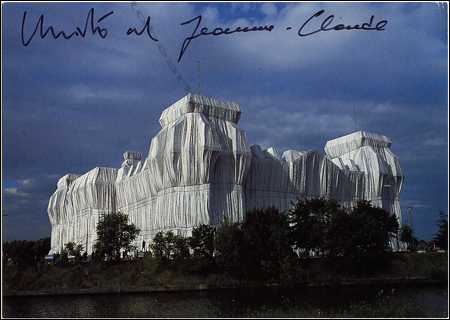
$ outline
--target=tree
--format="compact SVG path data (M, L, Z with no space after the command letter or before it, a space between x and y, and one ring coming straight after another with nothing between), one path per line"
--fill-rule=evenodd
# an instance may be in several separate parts
M165 256L166 250L167 245L166 238L163 231L159 231L161 232L156 233L152 240L152 242L150 245L150 247L152 251L154 256L159 259L163 259L167 256Z
M218 252L217 261L221 268L227 273L234 276L241 275L243 269L243 260L245 239L244 232L242 228L242 223L237 222L233 223L229 223L227 219L225 219L217 230L216 239L216 248Z
M184 237L177 235L176 234L174 241L174 254L176 258L181 259L190 257L190 249L188 239Z
M14 240L9 243L7 242L3 244L3 254L7 255L11 259L13 263L17 265L21 271L36 265L36 254L34 249L35 245L35 241L21 240Z
M297 199L297 203L292 203L293 207L289 211L289 217L290 229L289 236L291 244L297 249L312 250L321 253L324 257L326 252L328 237L328 231L334 216L341 214L344 210L337 200L324 198L326 197L312 198L302 197L301 199Z
M51 238L49 237L45 238L42 238L35 242L33 249L35 253L37 259L39 260L43 259L47 255L51 248Z
M202 224L192 229L192 235L189 239L189 243L194 252L194 257L204 259L213 259L215 248L215 239L216 229L214 226L203 224Z
M288 259L293 258L295 255L289 243L288 236L288 229L289 225L287 216L284 212L280 212L275 206L264 209L255 209L247 212L246 219L243 223L229 223L226 219L217 230L216 244L218 253L217 258L218 265L226 272L234 276L256 280L279 280L281 271L282 264Z
M81 253L84 249L84 247L80 244L77 245L77 244L73 242L68 242L70 243L65 244L65 249L69 255L71 255L75 256L75 259L77 262L81 260Z
M435 238L435 245L441 249L446 250L448 250L448 218L447 214L443 211L439 209L439 215L440 217L437 224L439 228L439 230Z
M382 208L373 206L370 201L362 200L356 203L350 212L343 208L337 200L321 198L299 199L289 212L290 231L289 235L292 245L298 249L315 250L321 252L323 256L327 255L333 257L360 257L366 254L381 253L388 249L390 241L398 229L398 223L396 217L390 214Z
M173 231L169 231L165 232L161 231L154 235L154 237L150 246L154 256L160 259L180 258L189 256L189 249L188 240L185 238L174 234Z
M410 226L406 225L402 225L402 226L400 229L399 238L400 236L400 241L407 243L407 245L408 249L413 250L415 242L414 231Z
M104 214L100 219L97 225L97 238L94 248L100 255L105 255L111 259L115 259L116 261L120 261L121 253L123 251L130 251L134 248L131 244L140 233L140 229L136 227L133 223L129 223L127 215L120 212L111 212L113 213Z
M85 251L84 250L84 249L83 245L79 244L75 247L74 253L78 260L82 259L81 258L81 252Z
M65 250L69 253L67 254L73 255L75 254L75 250L76 244L74 242L70 242L65 244L64 249Z
M152 242L150 245L150 247L154 256L159 259L164 259L166 258L167 246L167 241L166 236L165 236L163 231L158 231L153 238Z
M382 208L373 206L370 201L362 200L357 202L347 217L339 215L333 224L335 228L338 228L339 232L332 232L335 237L341 236L329 249L333 251L333 256L343 255L351 257L360 257L367 254L376 254L381 253L389 249L391 239L396 235L399 226L396 217L390 214Z
M166 259L170 259L174 254L175 250L175 241L176 237L173 231L167 231L165 234L165 244L166 242L165 251L165 257Z
M395 235L398 229L398 225L397 218L381 208L373 206L370 201L362 200L357 202L350 212L342 210L332 217L327 229L327 235L326 250L328 257L328 264L331 273L359 274L370 274L386 267L389 261L384 253L390 248L390 242Z
M257 209L247 212L246 220L242 225L242 229L244 237L244 242L240 256L243 264L243 271L247 278L258 279L277 280L280 276L281 263L285 259L295 255L288 239L289 224L287 214L280 211L274 206L264 209Z

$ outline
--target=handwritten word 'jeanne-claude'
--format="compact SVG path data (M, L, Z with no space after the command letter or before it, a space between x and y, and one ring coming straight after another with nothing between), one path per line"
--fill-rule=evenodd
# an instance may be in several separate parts
M332 27L330 26L332 23L335 17L334 15L330 15L324 19L319 29L307 33L303 33L303 29L313 20L323 14L326 10L320 10L309 18L300 28L298 32L298 36L307 36L323 31L330 31L335 30L333 31L346 30L368 30L383 31L387 23L387 20L381 20L373 27L374 16L372 15L370 19L370 22L366 22L360 25L359 24L353 25L337 24Z
M274 25L266 26L257 26L249 28L250 27L237 27L233 29L227 28L224 29L219 27L215 28L210 32L207 27L203 27L200 31L200 33L195 34L200 25L202 16L200 15L190 20L180 24L182 25L186 25L191 23L197 20L197 23L191 36L186 38L183 42L178 60L179 63L184 53L192 40L201 36L206 35L212 35L216 36L226 34L224 35L229 35L235 33L244 32L244 33L248 32L261 31L271 31L274 29Z
M101 28L98 24L115 12L112 11L102 16L95 22L94 16L95 16L94 8L91 8L87 16L84 28L76 27L75 30L70 33L63 31L55 32L55 27L49 26L44 32L44 15L42 14L38 20L34 30L26 41L25 39L24 32L27 13L25 10L22 22L22 44L27 47L36 34L39 28L39 35L42 40L50 33L54 40L62 36L66 40L71 38L74 36L85 38L89 31L93 35L97 34L103 39L105 39L108 33L107 28ZM136 28L129 28L126 33L127 35L134 34L141 36L146 30L150 39L154 41L159 41L151 35L150 26L150 17L148 17L146 22L141 31L137 31Z

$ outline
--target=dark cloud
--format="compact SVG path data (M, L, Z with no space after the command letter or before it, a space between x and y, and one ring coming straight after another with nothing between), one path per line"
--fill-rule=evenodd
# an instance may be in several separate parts
M56 188L56 182L64 173L78 173L81 150L81 171L85 172L97 166L119 167L122 161L122 153L127 150L141 151L146 158L151 139L160 129L158 119L164 109L185 95L186 86L197 92L197 64L200 60L201 94L239 103L244 113L239 124L247 133L250 144L276 147L280 153L287 149L308 150L315 147L322 152L326 141L354 131L353 102L356 109L358 129L386 135L393 141L392 150L400 159L407 176L400 200L405 215L407 206L412 206L417 236L428 240L435 234L438 208L446 209L448 202L448 81L447 4L437 3L134 3L52 3L4 3L2 16L3 96L2 120L3 210L9 212L3 223L4 240L33 239L49 236L50 226L46 213L47 201ZM115 11L101 23L109 30L105 39L93 34L68 40L34 38L26 48L20 40L23 13L27 10L26 35L30 35L40 15L45 14L45 24L67 31L84 24L87 14L94 6L96 17ZM324 15L314 23L318 26L327 15L334 14L336 23L353 24L367 22L373 14L375 20L389 20L383 32L354 31L324 32L302 38L296 34L300 25L320 9L325 9ZM203 16L202 28L275 25L274 31L215 36L202 36L192 41L179 63L177 62L183 40L192 33L194 25L180 25L200 14ZM127 28L143 26L139 18L151 16L152 31L160 41L155 42L145 36L126 36Z

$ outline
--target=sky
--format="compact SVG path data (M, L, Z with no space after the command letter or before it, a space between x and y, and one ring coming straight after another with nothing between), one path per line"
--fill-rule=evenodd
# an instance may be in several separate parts
M151 139L161 130L158 120L163 110L190 92L238 103L243 111L239 126L246 131L250 145L259 144L262 148L275 147L280 154L289 149L306 151L314 148L323 153L327 141L352 133L357 129L388 136L392 142L391 150L399 159L406 176L400 200L405 224L410 224L409 206L416 237L430 241L438 230L439 208L448 214L448 3L422 2L288 2L194 2L145 3L139 2L29 3L2 2L2 241L35 240L50 236L51 228L46 207L59 178L68 173L84 173L98 166L120 168L125 150L139 151L147 158ZM56 35L64 29L67 39L60 35L56 40L50 32L42 37L38 26L42 16L43 33L52 25ZM223 30L257 26L264 30L224 34ZM340 24L354 28L338 30L332 28ZM353 27L364 24L368 30ZM78 27L81 31L69 37Z

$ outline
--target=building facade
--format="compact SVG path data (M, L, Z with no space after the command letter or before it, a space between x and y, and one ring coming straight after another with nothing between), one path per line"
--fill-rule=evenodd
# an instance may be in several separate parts
M239 106L235 103L193 94L189 94L164 110L159 120L162 129L151 141L148 157L143 161L141 152L124 152L124 160L120 168L97 167L82 175L66 174L57 182L57 189L49 200L48 213L52 228L50 254L60 252L68 241L83 245L90 254L96 239L96 226L102 214L117 211L128 214L131 221L142 230L135 244L140 250L143 241L150 243L156 232L172 230L176 235L189 236L192 229L200 224L219 225L225 217L230 222L243 221L247 210L275 205L282 211L291 208L291 201L301 196L313 197L322 196L339 200L342 204L349 207L361 199L371 200L374 205L382 207L402 221L399 199L404 177L399 160L390 150L391 142L386 136L360 131L327 142L324 155L315 149L304 151L289 150L280 155L274 147L264 150L258 145L249 146L245 132L238 125L242 112ZM392 246L395 250L397 245L393 240Z

